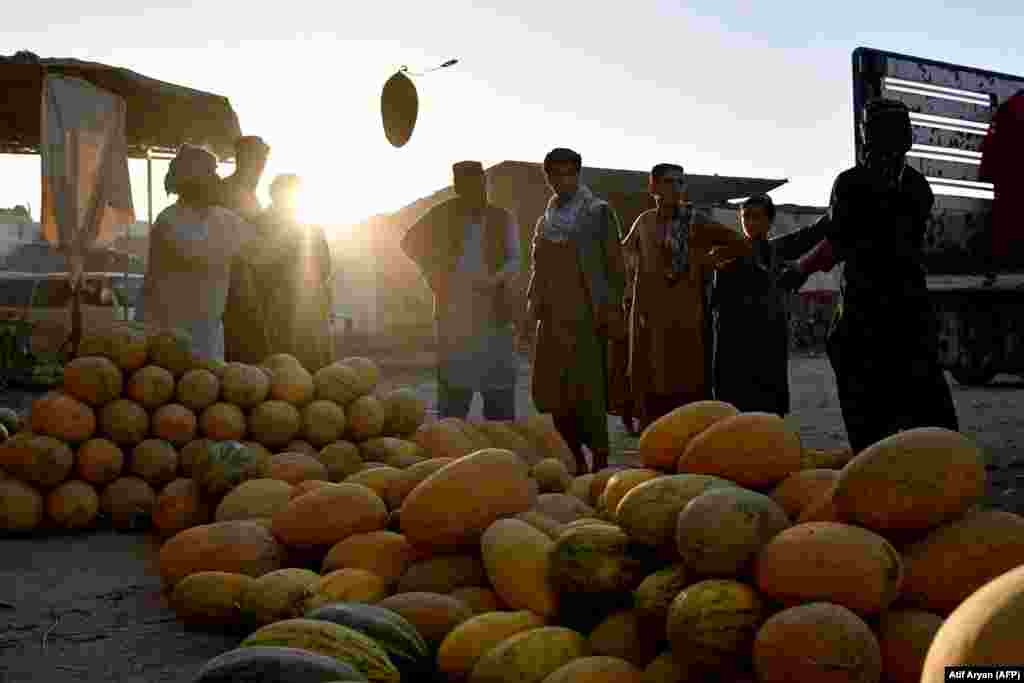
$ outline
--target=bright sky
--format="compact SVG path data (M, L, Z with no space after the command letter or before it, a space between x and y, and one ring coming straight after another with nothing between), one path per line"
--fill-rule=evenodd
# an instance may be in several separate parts
M450 162L471 157L490 165L506 159L539 161L552 146L569 146L581 152L585 165L645 170L658 161L675 161L698 173L791 179L773 194L777 202L824 205L833 177L853 162L851 52L859 45L1022 75L1024 7L1019 0L948 3L864 0L847 3L639 0L612 3L536 0L501 3L461 0L350 3L301 0L277 3L93 0L69 13L58 3L20 3L0 26L0 42L6 55L25 48L43 57L71 57L127 67L145 75L229 96L245 133L261 135L273 147L260 198L276 173L293 171L307 178L307 217L331 226L355 223L377 212L391 212L450 183ZM400 150L387 144L380 121L379 98L384 81L402 65L421 72L452 57L459 65L416 78L421 110L412 141ZM29 203L38 219L39 158L2 156L0 160L0 206ZM144 163L132 163L137 215L146 218ZM161 189L167 164L159 163L154 181L156 212L170 202Z

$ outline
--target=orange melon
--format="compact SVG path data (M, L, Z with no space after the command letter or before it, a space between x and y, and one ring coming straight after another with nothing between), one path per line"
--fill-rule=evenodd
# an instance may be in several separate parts
M773 486L801 469L801 445L799 435L788 427L780 416L768 413L749 412L719 420L697 435L690 441L677 462L677 472L718 476L750 488L764 488Z
M208 370L202 369L195 369L187 372L179 379L176 386L175 395L178 402L193 411L199 413L218 400L221 390L220 381L215 374Z
M321 448L340 439L346 428L346 416L342 407L332 401L322 400L315 400L305 405L302 411L300 435L314 446Z
M678 461L693 438L720 420L738 415L739 411L732 405L724 402L708 400L695 402L679 407L654 421L644 431L640 438L639 447L641 461L646 468L671 472L676 470Z
M976 443L956 431L934 427L907 430L881 440L861 452L842 469L833 496L837 513L844 520L882 533L923 531L962 516L985 495L986 483L985 458Z
M460 680L469 675L480 658L489 651L512 636L530 630L543 627L546 623L541 617L527 610L498 612L494 611L473 616L458 624L444 639L440 645L437 655L437 669L451 680Z
M472 453L477 449L474 443L459 426L457 422L450 420L441 420L441 421L423 424L414 434L412 440L431 458L448 458L455 459Z
M876 683L881 679L882 663L880 648L876 638L866 623L853 612L841 606L829 603L814 602L783 610L770 617L757 633L753 649L753 659L759 682L768 683Z
M340 602L374 604L387 597L390 593L388 583L382 578L367 570L355 568L340 568L322 576L313 588L312 594L307 598L305 608L311 610L329 604Z
M302 418L297 408L292 404L278 400L271 400L261 403L253 408L248 417L247 424L249 438L271 449L277 449L286 445L298 434L301 427Z
M304 480L294 485L290 485L290 490L289 499L294 498L305 493L327 486L330 486L334 483L322 480Z
M362 569L377 575L389 585L395 584L419 555L403 535L392 531L378 530L353 534L333 545L324 558L322 569L322 573L326 574L337 569L347 568Z
M108 358L100 356L77 357L65 365L63 379L63 389L73 397L93 407L101 406L120 397L123 387L123 377L120 369Z
M656 470L648 468L632 468L614 472L605 485L603 493L603 507L609 514L614 515L623 497L637 485L658 477L662 474Z
M151 427L153 436L171 443L176 446L181 447L195 439L197 431L197 419L194 413L183 405L177 404L166 404L157 409L152 416Z
M927 653L920 679L920 683L936 683L949 680L945 673L946 667L967 666L1005 666L1009 663L1021 661L1021 635L1024 631L1024 565L1009 571L993 579L973 593L955 609L938 630Z
M834 485L821 493L818 497L803 508L796 522L802 524L808 522L840 522L844 521L840 517L835 507L833 494L834 490Z
M204 409L199 418L199 427L202 434L210 439L217 441L240 441L245 437L247 429L246 416L239 406L225 402L217 402Z
M382 466L361 471L347 477L343 482L363 485L374 491L386 502L389 498L390 489L403 477L403 471L394 467Z
M805 508L817 501L832 488L839 476L839 471L831 469L805 469L794 473L778 484L771 492L771 497L785 512L792 519L797 519Z
M478 542L484 531L497 519L527 510L530 506L530 495L527 465L511 452L495 449L486 449L456 460L430 475L410 492L403 501L401 519L402 531L413 545L437 549L453 549Z
M202 571L224 571L258 577L281 568L284 556L284 550L270 531L256 522L239 520L213 523L190 528L180 532L166 541L159 551L159 567L161 579L166 587L172 587L179 581L189 575Z
M146 439L134 448L131 455L129 473L144 480L157 490L174 479L177 475L178 463L178 455L172 444L160 439Z
M970 513L961 519L937 528L922 539L902 550L906 570L902 597L909 604L941 614L948 614L978 589L1002 574L1024 564L1024 517L1013 513L996 510L980 510Z
M925 660L930 646L943 623L942 617L933 613L912 609L898 609L889 611L881 615L876 632L880 647L886 680L890 683L920 683Z
M33 432L58 439L70 443L81 443L92 437L97 427L97 416L91 407L68 394L58 391L52 391L35 400L32 404L29 420L29 427Z
M55 487L67 479L73 469L74 457L72 450L64 443L58 439L50 436L43 436L30 432L20 432L0 444L0 467L12 476L38 488L46 490Z
M811 522L796 525L781 532L766 544L757 558L756 581L758 589L766 596L787 603L825 601L841 605L858 613L873 614L888 608L899 595L904 579L904 565L899 555L887 540L875 533L852 525L830 522Z
M267 400L270 387L270 380L258 367L238 362L232 362L227 364L223 375L220 380L222 400L227 403L233 404L241 408L252 408Z
M171 372L161 367L150 365L139 369L131 374L125 387L125 397L151 410L171 401L175 392L175 379Z
M150 422L149 415L143 406L133 401L125 399L118 399L103 406L99 418L101 433L112 441L123 447L133 446L145 439L149 432Z
M295 485L303 481L312 479L326 481L328 477L326 467L318 460L311 456L299 453L281 453L271 457L267 471L267 477L280 480Z
M93 438L80 445L75 453L75 473L79 479L101 487L120 476L125 462L123 451L113 442L103 438Z
M44 498L40 492L28 484L13 478L0 479L0 531L7 532L26 532L34 530L40 526L43 521L45 512Z
M273 515L273 531L275 536L290 546L331 546L355 534L383 530L387 522L387 508L383 501L371 489L353 484L337 484L315 490L289 501L285 508Z
M403 470L402 477L393 482L388 494L387 503L390 509L395 509L400 507L407 496L413 489L428 477L455 460L452 458L433 458L414 464Z
M150 485L142 479L134 476L124 476L114 480L102 490L100 498L100 509L109 519L115 529L130 531L146 528L152 522L152 516L156 503L156 493Z
M480 541L481 551L488 578L495 591L506 605L514 609L527 609L545 618L555 616L558 606L558 595L548 579L551 568L551 558L555 545L548 537L528 524L516 519L500 519L488 527ZM405 520L405 512L403 507L403 524Z
M436 650L446 637L459 625L472 617L472 613L468 607L451 596L431 593L403 593L387 597L377 603L377 606L393 611L412 624L432 649Z
M45 500L45 505L48 518L55 523L57 527L64 529L82 529L92 526L96 519L99 511L99 495L91 484L78 480L69 480L48 493Z
M108 347L108 357L124 372L133 372L146 364L149 358L149 342L143 328L132 325L123 325L111 330L106 334Z
M192 478L178 478L167 484L160 492L156 499L152 514L153 526L159 535L166 538L191 527L209 523L211 519L210 508L198 484Z

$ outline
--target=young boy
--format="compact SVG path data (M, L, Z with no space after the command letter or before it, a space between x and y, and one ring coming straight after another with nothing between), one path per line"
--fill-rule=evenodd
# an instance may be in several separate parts
M712 303L715 317L714 394L716 399L730 403L743 412L757 411L774 413L784 416L789 410L788 361L788 318L784 291L778 287L777 275L781 260L778 248L767 238L775 217L775 206L768 195L757 195L748 199L739 210L743 232L749 244L748 253L726 261L717 261Z

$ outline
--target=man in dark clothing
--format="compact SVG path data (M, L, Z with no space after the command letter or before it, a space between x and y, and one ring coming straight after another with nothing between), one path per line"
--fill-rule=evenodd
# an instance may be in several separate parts
M901 430L932 425L957 430L958 421L950 390L938 360L936 320L929 299L921 251L934 196L925 177L904 162L912 143L909 110L898 100L876 99L865 107L863 130L866 154L863 162L839 175L833 186L827 220L814 224L823 238L810 252L786 269L779 280L785 288L798 289L813 272L830 270L836 263L844 263L841 296L828 338L827 350L834 373L849 441L855 452Z
M990 267L989 281L994 280L995 272L1001 268L1013 267L1020 260L1011 258L1011 244L1020 237L1021 225L1018 204L1024 188L1024 174L1022 170L1022 157L1024 153L1024 90L1021 90L1001 105L997 110L981 147L982 156L977 179L995 184L989 233Z

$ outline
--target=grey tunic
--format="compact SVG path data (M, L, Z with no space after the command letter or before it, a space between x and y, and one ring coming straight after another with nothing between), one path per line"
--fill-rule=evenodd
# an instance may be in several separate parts
M457 388L484 391L514 387L519 363L515 349L512 323L497 319L494 293L481 291L471 285L472 278L487 274L483 250L483 229L480 222L466 222L462 254L451 277L448 301L444 310L438 311L436 326L439 343L439 376L447 384ZM518 274L520 270L519 229L513 220L507 233L506 258L501 274L508 276Z

